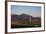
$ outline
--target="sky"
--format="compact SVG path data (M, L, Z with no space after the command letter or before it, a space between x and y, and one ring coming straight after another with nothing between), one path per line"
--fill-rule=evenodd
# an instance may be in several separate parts
M20 15L24 13L25 14L27 14L34 17L41 17L41 7L37 6L27 6L15 5L11 5L11 14L15 14Z

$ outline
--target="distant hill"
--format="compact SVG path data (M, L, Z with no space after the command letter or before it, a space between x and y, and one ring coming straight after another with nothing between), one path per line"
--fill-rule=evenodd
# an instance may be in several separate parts
M16 15L17 14L12 14L11 17L12 21L14 19L29 19L29 17L33 17L26 14Z

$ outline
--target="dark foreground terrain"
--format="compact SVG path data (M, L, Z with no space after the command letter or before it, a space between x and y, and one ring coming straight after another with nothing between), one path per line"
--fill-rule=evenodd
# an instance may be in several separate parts
M37 27L41 27L41 25L11 25L12 27L10 28L28 28Z

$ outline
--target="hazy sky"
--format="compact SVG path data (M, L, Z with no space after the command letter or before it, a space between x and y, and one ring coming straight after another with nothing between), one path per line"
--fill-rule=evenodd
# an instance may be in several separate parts
M41 7L35 6L25 6L15 5L11 5L11 14L15 14L19 15L23 13L36 17L40 17L41 15Z

